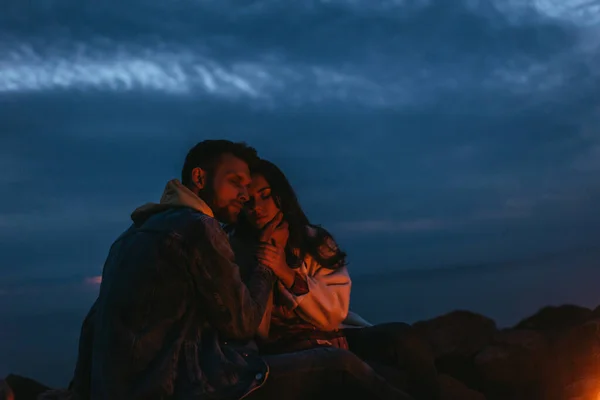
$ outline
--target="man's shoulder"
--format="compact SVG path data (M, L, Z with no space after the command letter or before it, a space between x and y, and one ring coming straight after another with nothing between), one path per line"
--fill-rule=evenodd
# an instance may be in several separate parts
M212 241L218 238L223 238L227 239L227 235L221 226L221 224L213 217L202 212L187 207L183 207L174 211L174 216L177 220L178 232L183 235L189 235L198 240L203 239L207 239Z
M185 206L176 206L170 208L166 213L166 215L173 215L171 216L187 219L197 219L206 218L215 219L202 212L192 208Z
M174 207L162 212L160 216L157 215L153 220L149 220L141 229L155 232L169 237L169 241L175 241L188 246L203 248L207 245L214 247L228 247L229 243L227 235L219 223L215 218L200 211L187 207Z
M202 227L205 226L212 228L215 226L220 226L218 222L212 217L204 213L188 207L174 207L163 213L162 219L169 225L171 229L182 230L180 229L192 228L198 226Z

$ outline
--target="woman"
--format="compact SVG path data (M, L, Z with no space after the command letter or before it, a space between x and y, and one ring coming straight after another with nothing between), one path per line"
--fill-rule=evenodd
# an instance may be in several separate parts
M299 203L296 194L282 171L270 162L262 160L252 172L252 184L249 191L250 197L245 213L231 235L231 243L241 268L251 264L247 258L256 253L255 246L262 247L257 238L259 230L281 212L288 225L288 236L277 244L277 251L285 253L285 264L274 261L281 258L269 252L267 247L259 253L262 262L271 266L279 279L274 291L272 306L267 312L261 325L259 346L263 353L282 353L320 346L333 346L348 349L368 362L383 375L392 379L418 399L434 399L439 397L437 375L431 350L414 332L408 324L395 323L372 326L355 314L349 313L351 281L346 264L346 255L336 244L331 234L321 227L311 224ZM405 384L398 382L399 376L407 378Z

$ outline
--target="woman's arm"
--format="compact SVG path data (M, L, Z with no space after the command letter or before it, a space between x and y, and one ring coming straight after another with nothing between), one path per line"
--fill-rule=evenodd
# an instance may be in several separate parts
M294 310L299 316L316 327L323 330L336 330L348 314L349 308L351 285L351 280L346 266L330 269L318 265L314 259L310 258L307 267L308 274L304 276L295 271L296 278L292 286L288 287L280 281L278 285L287 308Z
M332 237L328 234L323 235L323 230L318 232L316 228L308 226L307 230L308 236L321 241L321 243L313 254L306 253L299 268L291 268L282 256L284 250L283 246L279 246L275 249L264 250L259 257L266 265L270 265L279 279L278 285L285 308L294 312L299 316L319 329L328 331L337 329L348 314L350 298L351 282L345 263L344 254L340 251ZM317 239L320 232L322 239Z

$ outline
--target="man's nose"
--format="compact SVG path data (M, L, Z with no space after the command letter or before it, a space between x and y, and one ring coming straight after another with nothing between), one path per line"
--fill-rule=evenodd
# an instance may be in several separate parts
M248 189L244 187L242 187L239 194L238 195L239 200L243 203L245 203L249 201L249 196Z

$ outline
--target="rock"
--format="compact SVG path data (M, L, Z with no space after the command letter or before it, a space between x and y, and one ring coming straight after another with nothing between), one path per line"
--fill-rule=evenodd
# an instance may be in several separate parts
M412 325L418 332L430 342L436 358L447 356L464 356L471 357L489 343L496 331L496 325L494 321L482 315L466 311L458 310L430 320L418 322Z
M518 399L528 399L541 398L539 391L540 384L544 382L548 360L549 340L539 332L526 330L504 330L495 334L490 344L477 354L474 360L475 365L481 378L484 392L489 393L502 394L505 398Z
M516 325L514 329L522 329L539 330L553 332L560 332L571 328L581 324L592 318L592 311L588 308L572 305L562 305L560 306L548 306L541 309L533 315L523 320Z
M554 341L551 351L552 357L549 364L550 368L548 379L548 389L551 393L547 395L547 399L566 399L579 397L583 399L592 398L597 400L600 393L600 385L590 388L600 377L600 319L594 319L567 331ZM590 389L593 393L589 393Z
M413 330L419 340L410 345L410 349L414 349L417 343L425 339L433 352L440 377L441 400L600 400L600 306L594 310L572 305L546 307L522 321L514 328L498 331L493 320L481 315L466 311L455 311L430 320L414 323ZM71 400L71 394L65 390L51 390L39 382L16 375L9 375L4 381L0 381L0 400ZM406 384L406 376L394 367L387 367L393 371L387 374L378 369L383 376L401 386Z
M448 375L442 374L439 376L440 390L440 400L486 400L486 397L481 393L474 390L470 389L462 383Z
M586 379L581 379L566 386L563 391L561 399L570 400L597 400L600 396L600 379L596 378L584 378Z
M473 361L473 357L461 356L444 356L436 360L436 366L438 373L448 375L458 380L466 385L470 388L476 390L482 390L481 377L475 366Z
M473 357L489 343L496 331L496 325L494 321L482 315L466 311L459 310L427 321L418 322L413 325L416 331L430 342L436 359L436 364L438 371L461 381L471 388L479 390L481 381L473 362Z
M53 389L55 390L50 390L43 393L38 396L36 400L75 400L75 396L72 392L67 389Z
M0 400L15 400L14 394L11 388L7 383L5 380L0 380Z
M6 383L12 391L14 396L15 400L36 400L39 395L44 392L50 389L50 388L32 379L17 375L11 374L4 379Z

